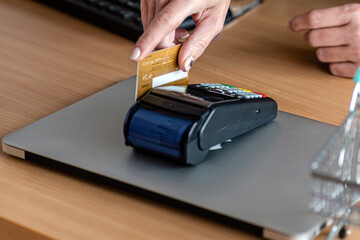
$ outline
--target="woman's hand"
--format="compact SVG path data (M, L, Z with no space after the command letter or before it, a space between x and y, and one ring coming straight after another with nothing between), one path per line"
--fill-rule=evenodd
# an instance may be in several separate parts
M332 74L344 77L353 77L357 68L360 64L360 4L355 4L355 3L324 9L314 10L304 14L294 17L289 23L289 29L296 32L303 31L307 31L305 34L305 39L312 47L317 48L316 53L317 57L321 62L330 63L330 70Z
M189 71L194 61L201 56L212 40L222 29L229 6L231 0L141 0L141 10L144 33L138 40L130 59L136 61L142 60L155 49L160 49L170 47L180 43L184 42L179 54L178 60L180 68L184 71ZM196 26L191 35L184 29L177 28L189 15L192 15Z

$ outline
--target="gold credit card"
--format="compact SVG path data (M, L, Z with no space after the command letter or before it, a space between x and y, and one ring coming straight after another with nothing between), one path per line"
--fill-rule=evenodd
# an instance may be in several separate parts
M168 85L188 85L189 74L188 72L184 72L179 68L177 60L179 52L181 45L176 45L176 46L161 50L153 52L146 58L138 62L136 96L136 100L143 96L147 91L151 89L159 86Z

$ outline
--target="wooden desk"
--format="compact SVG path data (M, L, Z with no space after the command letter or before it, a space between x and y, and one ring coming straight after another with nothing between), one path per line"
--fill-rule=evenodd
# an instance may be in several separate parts
M0 138L39 119L59 110L136 73L136 65L128 60L133 43L30 1L22 0L0 0ZM52 170L0 153L0 239L45 239L49 238L74 239L258 239L245 232L151 201L65 173ZM293 16L313 8L327 7L343 3L345 1L325 0L320 1L306 0L268 0L265 4L247 16L228 27L195 65L191 73L191 82L223 82L266 93L276 99L281 110L334 124L340 124L345 116L354 84L351 80L331 76L326 71L326 65L318 64L313 50L305 45L300 34L291 33L286 30L287 21ZM349 239L360 239L360 232L356 230Z

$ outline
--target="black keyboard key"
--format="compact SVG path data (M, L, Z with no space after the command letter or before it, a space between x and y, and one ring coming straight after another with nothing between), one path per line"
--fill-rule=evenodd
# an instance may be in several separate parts
M111 12L117 12L122 10L125 9L121 7L116 5L112 5L108 7L107 10Z
M107 1L101 1L97 3L97 6L104 9L105 8L109 7L113 4Z
M125 11L121 11L119 14L125 19L129 19L135 15L135 13L131 11L127 10L123 10Z
M139 11L140 9L140 4L137 2L128 1L127 4L127 6L135 10Z

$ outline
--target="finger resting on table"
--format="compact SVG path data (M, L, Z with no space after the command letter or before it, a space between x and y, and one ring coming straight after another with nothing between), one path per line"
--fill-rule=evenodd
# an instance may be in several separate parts
M317 29L311 30L305 33L304 37L305 41L311 46L316 47L337 46L349 44L350 41L349 26L344 26L340 27L336 27L328 28Z
M331 63L329 67L330 69L330 71L333 75L338 76L351 78L354 76L359 65L358 63L349 62L346 62L342 63Z
M328 47L318 48L316 51L317 58L322 62L328 63L345 62L349 61L354 62L360 62L360 47L358 46L352 46L346 45L348 46Z
M303 14L297 16L290 20L289 24L289 28L293 31L303 31L307 30L339 26L347 24L350 22L357 7L357 4L347 4L345 5L323 9L319 9L313 10Z

